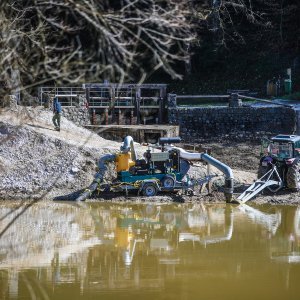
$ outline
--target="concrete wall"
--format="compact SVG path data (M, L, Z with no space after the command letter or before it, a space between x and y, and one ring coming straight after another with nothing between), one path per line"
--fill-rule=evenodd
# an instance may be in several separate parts
M135 142L143 143L144 142L153 143L157 143L160 137L175 137L179 135L179 126L154 125L91 125L85 127L94 131L99 135L104 138L116 141L123 141L126 136L132 136Z
M62 107L62 115L68 119L72 121L76 124L82 126L90 125L91 123L90 118L90 114L88 109L80 107Z
M280 106L276 107L243 107L233 108L225 107L203 108L187 108L171 106L168 111L169 124L178 124L180 127L180 136L187 142L194 142L204 140L214 139L217 137L221 139L224 138L234 140L254 140L259 139L264 135L268 136L280 133L292 134L296 132L297 122L297 117L296 112L292 109Z

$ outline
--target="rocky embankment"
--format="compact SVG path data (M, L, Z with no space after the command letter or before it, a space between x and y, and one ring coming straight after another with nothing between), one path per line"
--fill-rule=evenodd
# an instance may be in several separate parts
M96 161L102 154L114 152L120 147L119 143L105 140L97 135L83 128L77 126L66 118L62 118L60 132L54 130L52 123L52 112L43 108L31 108L19 107L14 110L6 109L2 109L0 116L0 170L1 174L0 183L0 199L30 199L34 198L51 199L56 196L73 192L89 185L92 180L95 173Z

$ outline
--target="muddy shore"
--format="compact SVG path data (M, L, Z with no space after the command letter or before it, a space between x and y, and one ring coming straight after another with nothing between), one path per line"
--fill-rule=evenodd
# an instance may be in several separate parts
M35 108L18 107L14 109L0 109L0 200L28 200L32 199L51 200L58 196L69 195L86 188L91 182L96 171L97 160L102 155L108 153L114 153L119 150L120 143L106 140L62 117L61 132L54 131L52 123L52 112L41 107ZM237 143L225 141L221 143L205 143L203 146L212 148L212 156L225 163L232 168L235 176L236 193L238 194L256 179L256 172L259 160L260 147L259 143ZM191 197L183 195L177 195L163 194L150 199L155 202L199 202L212 203L225 201L224 195L218 189L219 183L215 183L212 193L208 194L206 190L201 194ZM300 193L291 193L287 191L281 191L274 195L261 195L250 202L258 204L300 204ZM97 200L93 199L88 201L149 201L143 197L131 195L127 197L121 194L97 195ZM207 168L204 166L191 169L192 175L199 176L204 176ZM116 175L112 166L107 173L106 179L109 183ZM142 155L146 148L136 144L138 155Z

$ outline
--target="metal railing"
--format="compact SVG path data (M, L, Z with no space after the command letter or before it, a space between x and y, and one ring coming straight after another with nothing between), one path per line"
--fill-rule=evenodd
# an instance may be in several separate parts
M201 106L205 104L210 103L214 100L216 100L213 102L218 102L218 101L223 103L224 102L228 103L228 101L230 97L230 95L176 95L176 105L179 106ZM194 101L196 100L201 100L199 101ZM208 100L208 102L204 101L207 100Z
M104 108L108 107L123 108L131 108L135 107L136 99L135 97L121 97L114 100L110 99L111 98L92 96L94 97L90 97L89 102L89 107L92 108L102 107ZM159 108L159 102L162 100L158 97L142 97L144 98L140 98L140 108Z
M63 106L78 106L79 104L79 97L85 97L85 91L80 87L41 87L39 90L39 99L42 106L44 103L52 101L54 97L57 97Z
M171 99L172 105L179 106L201 106L209 104L216 105L216 102L212 101L214 98L216 101L221 100L221 102L225 102L224 100L229 100L225 103L229 102L229 106L230 106L234 105L235 107L234 103L240 101L240 105L237 106L242 106L242 100L246 101L259 102L268 104L272 105L288 107L288 108L292 108L293 106L292 104L288 104L275 102L271 100L259 98L247 95L245 95L237 93L231 93L233 94L225 95L183 95L169 94L169 99ZM210 100L207 102L203 101L202 103L192 103L191 99ZM183 103L182 99L187 99L186 103ZM180 103L178 103L177 99L181 99ZM250 94L252 93L247 93Z
M102 107L105 108L112 107L112 106L116 108L121 107L134 107L134 99L130 97L125 97L113 100L109 98L101 97L90 97L89 102L89 107L92 108Z
M165 97L166 85L164 84L106 84L92 84L86 83L81 86L75 87L43 87L39 88L39 98L41 105L52 101L54 97L57 97L63 106L75 106L82 105L83 102L88 102L90 108L107 108L111 107L120 108L132 108L136 107L141 108L160 108L161 105L160 100Z

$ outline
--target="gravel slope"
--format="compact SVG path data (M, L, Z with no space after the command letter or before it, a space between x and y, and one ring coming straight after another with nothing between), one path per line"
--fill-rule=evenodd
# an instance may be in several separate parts
M53 130L52 119L52 113L42 108L24 108L21 107L14 111L7 109L0 112L0 169L1 173L0 186L0 198L7 199L43 198L50 199L57 195L70 193L89 185L93 178L97 159L105 153L116 152L119 148L121 144L110 141L104 139L86 129L77 126L63 117L60 132Z

